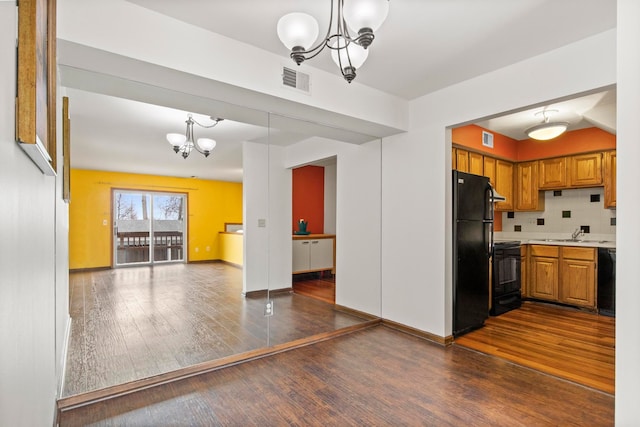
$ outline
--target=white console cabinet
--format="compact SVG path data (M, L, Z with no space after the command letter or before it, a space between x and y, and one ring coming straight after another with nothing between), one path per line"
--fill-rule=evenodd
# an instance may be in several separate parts
M294 236L292 243L292 269L293 274L311 272L330 270L335 273L335 235L320 235Z

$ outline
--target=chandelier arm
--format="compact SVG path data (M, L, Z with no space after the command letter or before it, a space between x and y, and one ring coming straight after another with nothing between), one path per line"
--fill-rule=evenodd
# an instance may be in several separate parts
M209 125L204 125L196 121L195 119L191 118L191 119L193 122L201 127L206 128L212 128L216 126L222 119L217 118L215 119L211 119L215 121L213 124Z
M345 44L344 48L348 62L348 67L353 68L348 47L350 43L350 37L348 32L348 28L346 22L344 18L343 9L343 0L339 0L338 19L338 33L342 35L343 40L345 40ZM346 77L344 73L344 68L340 60L340 66L343 77ZM338 53L338 58L342 57Z

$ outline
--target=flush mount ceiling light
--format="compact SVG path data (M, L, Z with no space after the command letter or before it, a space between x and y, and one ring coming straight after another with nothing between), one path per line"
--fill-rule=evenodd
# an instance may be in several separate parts
M318 37L319 27L315 18L305 13L290 13L280 18L277 25L277 33L283 44L291 51L290 56L299 66L303 61L316 57L325 47L331 49L333 61L338 65L344 78L350 83L356 76L356 69L360 68L368 56L368 48L374 40L374 33L382 24L387 16L389 8L389 0L329 0L331 4L329 23L325 37L318 44L312 46ZM349 29L358 34L355 38L350 35ZM338 6L334 8L334 1ZM336 8L338 13L333 14Z
M196 124L204 128L213 128L223 119L210 117L215 122L210 125L203 125L194 120L190 113L186 122L187 126L185 134L173 133L168 133L166 137L169 143L173 146L173 150L177 153L181 153L182 157L186 159L193 149L208 157L211 152L216 145L216 141L208 138L198 138L196 143L194 139L193 125Z
M537 115L543 115L543 123L531 127L525 130L525 132L528 136L530 138L543 141L552 139L557 137L566 131L569 123L565 122L550 122L550 116L555 113L557 113L557 110L544 110L535 114Z

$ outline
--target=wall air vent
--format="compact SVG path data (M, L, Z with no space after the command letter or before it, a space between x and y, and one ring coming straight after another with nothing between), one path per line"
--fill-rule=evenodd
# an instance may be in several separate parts
M283 67L282 78L282 82L284 86L288 87L293 88L306 93L310 93L310 75L303 73L287 67Z
M482 133L482 145L486 147L493 148L494 146L494 135L491 133L484 131Z

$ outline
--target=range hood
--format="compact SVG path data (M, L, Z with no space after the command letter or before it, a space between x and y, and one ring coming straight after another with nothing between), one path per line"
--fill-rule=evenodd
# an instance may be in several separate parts
M506 197L497 192L493 186L491 186L491 194L492 192L491 198L491 202L495 203L500 202L506 201Z

